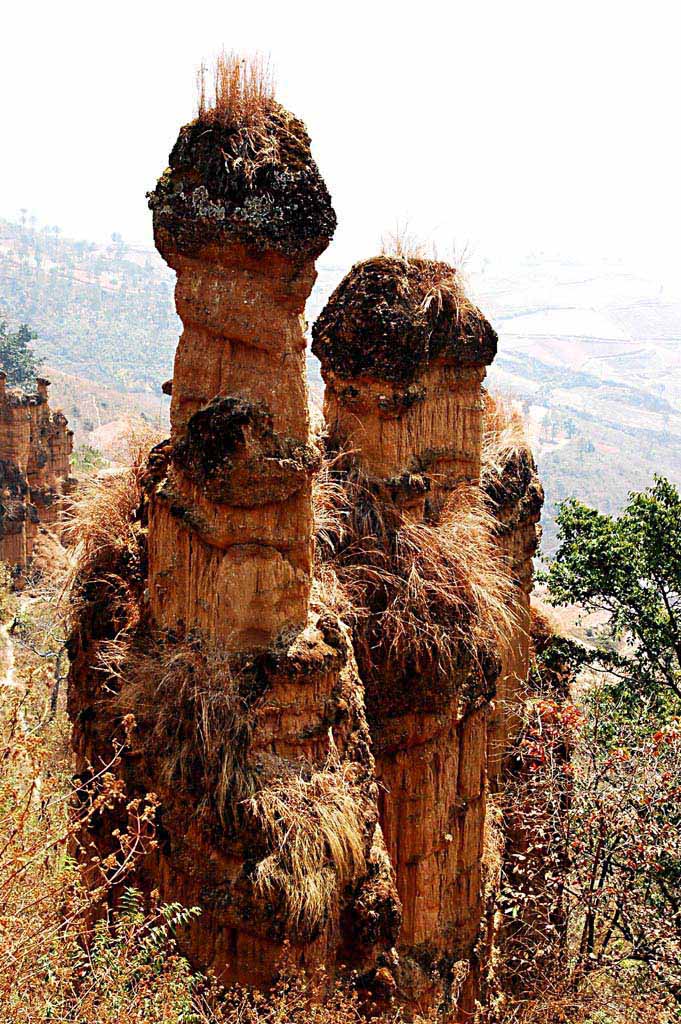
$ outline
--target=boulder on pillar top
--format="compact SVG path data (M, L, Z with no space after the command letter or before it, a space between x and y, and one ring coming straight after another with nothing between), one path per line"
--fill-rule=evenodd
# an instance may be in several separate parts
M262 96L250 111L239 105L201 111L196 119L182 128L171 152L169 166L147 198L153 212L155 245L172 266L175 253L190 257L213 248L217 258L225 245L238 244L260 253L270 249L293 261L316 259L326 248L337 226L329 192L310 153L310 140L302 122L271 98Z
M446 493L461 483L478 483L480 473L483 403L481 383L496 353L497 336L491 325L465 294L457 269L441 261L397 256L380 256L355 265L332 295L313 328L313 352L319 357L326 386L325 411L332 445L348 447L364 473L376 483L381 482L400 505L414 514L437 513Z
M371 378L399 386L413 385L432 361L439 360L462 366L487 366L495 359L497 335L482 313L466 298L457 270L445 262L427 259L380 256L355 265L335 290L313 328L313 351L321 361L324 372L338 379Z

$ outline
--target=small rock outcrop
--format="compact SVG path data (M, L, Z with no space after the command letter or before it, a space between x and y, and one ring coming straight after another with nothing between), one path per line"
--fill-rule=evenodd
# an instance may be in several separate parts
M8 564L17 578L30 566L36 537L40 526L55 527L58 523L62 506L60 499L71 490L70 460L73 444L73 434L63 413L50 410L48 395L49 380L38 378L36 393L26 394L7 388L5 373L0 373L0 559Z

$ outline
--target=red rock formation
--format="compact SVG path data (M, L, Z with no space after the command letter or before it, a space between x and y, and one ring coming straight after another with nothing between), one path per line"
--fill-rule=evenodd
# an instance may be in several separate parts
M49 527L59 521L60 497L70 489L70 461L73 433L67 429L67 421L61 412L51 412L48 401L48 380L38 378L36 394L23 394L7 389L5 373L0 373L0 486L2 490L2 510L0 516L0 557L18 574L30 565L35 540L40 524Z
M484 930L482 871L493 690L525 671L527 652L518 630L504 648L473 636L474 611L461 599L461 616L437 619L434 636L450 630L447 658L435 643L396 657L381 636L381 596L361 613L346 603L347 621L323 602L323 564L314 588L311 483L319 455L310 440L304 372L304 305L315 278L314 261L330 240L336 220L301 122L268 101L256 125L205 114L181 131L167 170L150 196L157 247L177 273L176 303L184 326L170 383L172 436L151 453L138 515L127 536L82 564L80 620L71 640L70 706L79 770L108 761L122 716L132 714L137 724L119 769L131 797L153 791L160 797L159 846L138 868L137 885L203 911L182 940L191 961L228 979L265 987L271 980L285 939L304 967L352 967L375 993L395 985L407 1006L465 1014L480 991L478 944ZM450 528L462 494L480 496L484 411L482 380L496 350L496 335L481 313L464 298L453 269L439 262L382 257L352 268L315 325L314 344L327 384L325 408L332 446L350 448L343 473L358 486L367 541L394 540L406 522L436 543ZM539 494L530 474L508 470L495 500L498 520L480 527L491 569L512 561L525 615ZM92 822L92 840L106 853L114 822L105 816ZM495 726L499 743L508 725Z
M363 700L348 631L330 611L310 602L313 544L311 479L319 456L310 442L305 373L304 305L315 278L314 262L334 231L335 217L302 124L274 103L256 132L245 137L236 124L199 120L182 129L166 172L150 197L157 246L177 273L176 302L184 324L172 381L171 438L152 453L146 482L148 534L125 560L142 568L133 585L140 614L119 674L120 693L103 702L93 667L99 650L120 628L111 613L112 595L96 585L101 567L81 580L87 604L71 644L70 708L80 768L105 757L122 711L132 711L138 723L135 745L123 761L122 774L132 792L155 791L161 800L162 845L140 868L139 885L159 888L163 897L203 908L184 945L193 962L245 983L265 985L271 981L286 938L301 964L333 970L337 960L367 973L367 984L388 962L401 916L378 822L377 793ZM105 849L110 823L95 838ZM115 568L130 580L130 568Z
M359 658L381 792L381 823L403 907L403 925L399 940L401 994L414 1007L458 1005L460 1013L471 1009L480 982L476 950L483 918L482 868L488 761L493 742L506 737L506 699L514 672L527 674L527 641L524 633L537 519L541 502L533 480L522 479L523 492L497 493L499 546L517 576L519 621L499 666L483 659L475 664L465 646L446 680L437 670L437 651L430 669L407 660L401 675L389 661L382 664L379 644L372 642L368 658ZM332 296L314 327L313 351L319 356L326 385L325 410L332 448L345 448L381 505L381 518L390 520L392 510L437 524L445 499L461 484L479 486L485 404L481 384L496 349L496 336L481 314L463 298L452 267L421 260L383 257L355 266ZM500 667L503 686L498 737L490 735L490 702Z

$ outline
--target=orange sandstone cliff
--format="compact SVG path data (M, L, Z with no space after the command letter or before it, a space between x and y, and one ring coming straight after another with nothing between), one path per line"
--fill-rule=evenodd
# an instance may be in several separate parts
M35 394L23 394L7 388L5 374L0 372L0 470L2 494L0 498L0 559L8 564L16 576L30 567L36 537L40 526L51 527L58 523L61 507L60 497L71 489L70 468L73 435L63 414L50 410L48 396L49 381L39 377Z

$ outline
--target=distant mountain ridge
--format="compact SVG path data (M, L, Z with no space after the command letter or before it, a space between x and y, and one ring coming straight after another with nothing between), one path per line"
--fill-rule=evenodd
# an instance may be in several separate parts
M537 253L508 265L486 260L469 272L471 293L499 332L499 353L489 373L489 388L511 394L524 408L547 497L544 548L549 551L555 543L554 513L557 503L572 494L609 512L618 510L629 490L643 488L657 472L681 484L681 295L670 294L655 281L612 261L581 263ZM0 317L31 324L39 333L36 351L65 377L65 408L83 439L128 407L161 424L168 412L160 384L172 374L173 357L181 328L173 303L174 276L154 250L129 245L115 235L107 246L67 239L56 229L0 220ZM348 267L322 264L306 313L311 324ZM322 386L317 360L308 353L308 376L317 394Z

